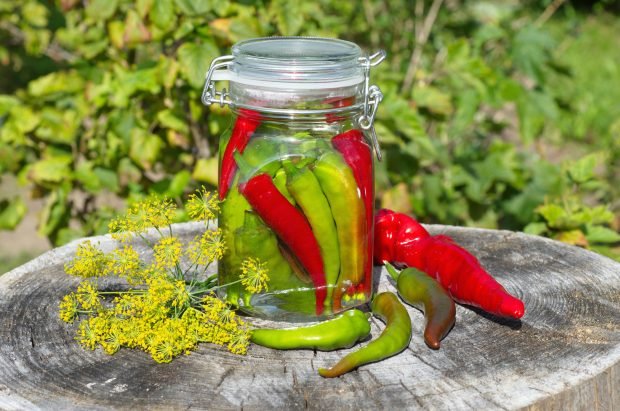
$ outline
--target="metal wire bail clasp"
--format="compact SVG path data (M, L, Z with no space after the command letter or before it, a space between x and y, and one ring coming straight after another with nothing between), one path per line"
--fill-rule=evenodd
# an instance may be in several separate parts
M364 70L364 101L363 113L358 119L359 126L368 133L378 160L382 159L381 151L374 128L374 121L379 103L383 100L383 95L378 86L374 85L370 86L370 68L379 65L386 57L386 51L380 50L371 56L359 58Z
M204 105L208 106L214 103L218 103L222 106L231 104L231 100L227 99L229 95L224 87L221 92L216 90L213 75L216 70L224 68L228 69L234 58L232 55L226 55L217 58L212 61L209 69L206 75L205 83L202 94L201 100Z

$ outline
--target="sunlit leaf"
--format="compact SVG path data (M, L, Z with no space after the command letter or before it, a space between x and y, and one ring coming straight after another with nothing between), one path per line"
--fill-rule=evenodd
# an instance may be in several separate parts
M199 88L203 86L206 73L212 60L219 56L219 51L213 42L205 40L199 43L185 43L177 51L182 72L184 76L192 86Z
M105 20L111 17L115 12L118 6L118 0L90 0L86 9L86 15L91 18L98 20L100 19Z
M27 207L24 201L21 197L17 196L9 200L4 199L0 201L0 230L12 230L21 222L27 211Z

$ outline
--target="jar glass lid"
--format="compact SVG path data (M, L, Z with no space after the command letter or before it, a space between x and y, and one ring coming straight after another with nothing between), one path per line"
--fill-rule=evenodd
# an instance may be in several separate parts
M263 82L306 83L339 83L358 84L364 80L364 73L360 58L362 54L360 47L351 42L337 39L302 37L271 37L243 41L236 44L232 47L233 61L230 70L235 78L230 80L246 83Z

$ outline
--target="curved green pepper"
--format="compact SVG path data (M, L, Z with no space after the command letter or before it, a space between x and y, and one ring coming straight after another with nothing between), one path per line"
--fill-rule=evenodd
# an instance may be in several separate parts
M366 314L356 309L351 309L329 320L303 327L280 329L256 329L252 331L250 340L256 344L271 348L284 350L291 349L314 349L322 351L329 351L353 346L357 342L370 334L370 325Z
M455 323L455 314L456 312L455 303L445 289L433 278L421 271L414 268L407 268L398 273L392 265L386 262L385 266L392 278L396 281L399 294L405 302L423 311L426 323L424 333L424 339L427 345L433 349L439 349L441 340L446 336Z
M285 170L281 167L275 174L273 180L274 184L278 190L291 204L296 205L295 199L291 195L288 190L286 185L287 183L287 176Z
M250 257L258 258L265 266L268 271L268 291L263 295L272 295L281 301L281 308L291 311L312 313L315 305L314 292L312 286L301 281L293 271L287 260L281 253L276 235L268 228L254 212L246 211L244 225L239 229L235 231L234 245L236 254L240 260Z
M322 155L316 162L313 171L329 203L336 226L338 237L341 267L338 284L333 293L333 303L334 311L340 310L342 302L342 295L347 288L359 284L363 278L364 272L366 235L364 231L365 223L365 210L354 175L351 170L338 153L330 151Z
M339 376L365 364L378 361L396 355L405 349L409 344L411 338L412 332L411 320L406 309L395 294L389 292L385 292L375 296L371 305L373 314L386 323L386 327L380 336L375 340L358 350L345 356L335 365L331 369L319 368L319 374L324 377L330 378Z
M286 160L283 164L287 174L287 186L288 190L304 213L319 244L324 265L326 282L328 289L325 304L327 308L331 308L331 297L333 288L337 282L340 269L340 259L338 239L335 224L329 204L315 175L306 167L299 169Z
M279 155L281 148L279 143L271 139L263 138L252 138L249 142L242 154L235 153L235 161L239 167L239 156L244 164L244 173L249 175L245 176L246 178L256 174L262 173L269 174L272 178L280 167Z
M238 273L243 259L237 254L234 246L235 242L235 232L243 226L245 218L245 212L251 210L251 207L245 198L240 193L237 186L239 177L237 174L232 185L220 207L219 220L219 224L222 231L222 237L227 248L222 259L220 259L218 272L220 284L234 283L238 278ZM226 300L235 305L239 305L239 299L242 293L242 289L241 284L236 283L226 287Z

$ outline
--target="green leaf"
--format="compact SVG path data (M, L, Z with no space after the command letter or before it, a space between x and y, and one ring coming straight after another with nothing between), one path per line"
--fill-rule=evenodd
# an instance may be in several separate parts
M603 162L602 156L598 153L593 153L585 156L578 160L571 163L568 168L568 174L572 181L578 184L584 183L594 178L595 177L594 173L595 167Z
M107 28L108 26L108 34L111 44L118 49L124 48L124 32L125 28L122 21L115 20L109 22Z
M288 36L293 36L298 34L302 27L304 22L304 16L301 3L302 2L282 0L277 0L272 2L271 9L275 10L277 26L281 35Z
M157 119L164 127L186 134L189 132L189 128L186 122L182 119L178 117L170 110L166 109L161 111L157 113Z
M144 169L149 170L151 169L158 158L161 149L164 143L159 136L149 133L146 130L138 128L134 128L131 133L131 143L129 155L134 162Z
M181 197L187 188L189 184L192 177L191 173L187 170L183 170L176 174L171 180L167 190L166 195L172 198L177 198Z
M68 187L60 187L50 193L42 210L40 218L39 233L46 236L51 237L52 241L56 244L56 234L60 228L67 227L70 217L71 209L68 207L67 196Z
M174 7L173 0L158 0L154 2L149 15L150 19L155 25L163 30L167 30L173 27L176 23L176 16L174 12Z
M522 28L516 35L513 40L512 47L512 56L515 66L531 78L541 83L544 79L544 67L551 58L551 53L556 44L550 33L532 25L529 25Z
M196 16L204 14L212 10L213 6L212 0L175 0L175 3L178 9L184 14L188 16Z
M80 182L86 191L96 194L101 190L101 183L98 177L93 171L93 163L89 161L85 161L80 163L76 168L74 172L74 176L77 181Z
M22 7L22 15L28 23L34 26L43 27L47 26L48 18L48 9L43 5L35 1L27 1Z
M120 188L119 187L119 181L118 177L114 171L106 168L99 167L95 167L93 171L95 176L97 177L100 182L102 187L107 189L112 192L118 192Z
M548 225L553 228L565 228L564 224L568 216L568 215L565 209L555 204L547 204L539 206L535 211L542 216L546 220Z
M81 120L78 116L77 112L73 110L59 110L52 108L45 108L41 114L41 123L34 134L41 139L49 142L70 144L76 140L77 132Z
M554 238L565 243L585 247L589 246L588 241L584 234L582 230L578 229L571 229L573 230L564 231L557 233Z
M20 104L20 100L14 96L10 95L0 95L0 117L5 115L10 111L15 108Z
M532 222L525 226L523 230L524 233L535 235L542 235L546 233L547 231L547 227L545 223L539 222Z
M136 0L135 5L136 3L136 9L139 15L143 20L146 15L147 15L154 5L154 2L156 7L156 4L162 2L161 0Z
M15 123L18 129L22 133L28 133L35 129L38 126L41 119L39 115L32 110L31 107L18 105L13 108L10 112L11 116L11 120Z
M151 39L151 33L145 25L142 19L138 13L133 10L129 10L126 16L125 23L124 22L125 28L123 36L125 45L135 46L138 44L146 42Z
M37 184L45 185L48 183L57 184L71 177L71 171L70 166L71 162L71 158L61 157L51 157L51 158L40 160L33 164L29 171L29 178Z
M453 112L453 108L450 95L432 86L428 86L424 87L415 87L413 94L413 99L418 106L423 107L435 114L447 116Z
M205 40L198 44L194 43L184 43L178 50L178 55L181 66L181 70L185 77L192 86L200 89L203 85L206 73L212 60L219 57L220 53L213 41Z
M106 20L112 16L115 12L118 6L118 0L91 0L86 8L86 15L94 20Z
M84 81L78 73L73 71L66 72L58 71L39 78L28 83L28 93L33 97L45 97L50 95L65 94L69 94L79 92L83 92L84 86Z
M587 240L591 243L599 243L610 244L620 242L620 234L612 229L603 226L593 225L587 225L586 228L586 236Z
M27 206L21 197L18 196L11 199L10 201L5 199L0 201L0 230L12 230L21 222L27 211Z
M192 178L197 181L207 183L213 186L217 186L218 182L218 162L217 158L209 158L207 159L199 159L196 163L195 167L192 174Z

